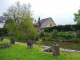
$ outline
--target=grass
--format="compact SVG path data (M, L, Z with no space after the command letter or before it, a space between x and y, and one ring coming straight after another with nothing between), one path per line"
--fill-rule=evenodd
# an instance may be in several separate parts
M9 45L10 44L10 40L5 39L2 41L0 41L0 45Z
M59 39L68 40L79 41L80 41L80 38L74 38L76 37L72 38L66 39L62 37L57 37L59 38L53 38L55 39ZM13 37L18 40L20 38L16 36L4 36L5 39L9 39ZM29 40L30 39L35 40L35 38L31 37L22 37L24 38L20 40ZM51 37L43 37L41 38L50 39L54 39Z
M27 44L20 43L16 42L16 44L13 44L12 47L8 48L0 49L0 60L80 60L80 53L73 52L61 51L60 50L60 55L58 56L53 56L52 54L40 51L42 48L43 47L37 46L33 46L33 49L27 49Z
M9 39L13 37L18 40L19 39L21 38L17 36L4 36L5 39ZM32 40L36 38L33 37L22 37L21 40L27 40L32 39Z

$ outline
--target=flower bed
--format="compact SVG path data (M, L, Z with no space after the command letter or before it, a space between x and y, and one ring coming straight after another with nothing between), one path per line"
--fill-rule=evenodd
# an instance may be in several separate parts
M6 40L6 39L2 41L0 41L0 49L7 48L11 47L10 40Z

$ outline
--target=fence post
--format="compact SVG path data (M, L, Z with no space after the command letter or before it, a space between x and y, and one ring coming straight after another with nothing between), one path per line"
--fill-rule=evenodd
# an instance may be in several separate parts
M55 56L58 56L60 53L59 45L55 43L52 47L52 52L54 53L51 53Z

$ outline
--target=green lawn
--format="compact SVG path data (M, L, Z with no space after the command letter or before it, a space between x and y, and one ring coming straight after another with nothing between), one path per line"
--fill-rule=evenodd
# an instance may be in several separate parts
M60 51L60 56L53 56L52 54L40 51L42 48L42 47L37 46L33 46L33 49L27 49L27 45L25 44L16 42L16 44L13 44L11 48L0 49L0 60L80 60L80 53L72 52Z

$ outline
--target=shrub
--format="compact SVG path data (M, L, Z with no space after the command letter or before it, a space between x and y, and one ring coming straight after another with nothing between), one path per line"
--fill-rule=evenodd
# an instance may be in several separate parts
M53 30L52 35L53 38L57 38L58 37L57 33L58 35L58 31L57 30Z
M42 39L39 39L37 42L38 45L42 44Z
M45 32L49 32L49 28L47 27L45 27L44 30Z
M5 28L0 28L0 37L8 34L7 29Z
M66 33L61 31L62 32L58 33L58 37L63 37L67 39L74 37L73 36L73 34L69 32Z
M58 37L64 37L65 32L62 32L62 31L56 35L58 35Z
M46 36L46 33L42 32L40 33L40 37L42 37Z
M78 38L80 38L80 30L78 30L76 36Z
M5 41L0 41L0 45L9 45L10 44L10 40L3 40Z
M48 33L47 36L48 37L51 35Z

